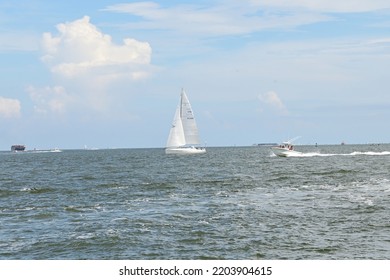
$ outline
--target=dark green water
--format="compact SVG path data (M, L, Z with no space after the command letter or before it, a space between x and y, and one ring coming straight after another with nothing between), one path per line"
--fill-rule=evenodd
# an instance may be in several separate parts
M64 151L59 153L46 152L0 153L0 259L390 259L390 145L347 145L343 146L297 147L305 155L292 158L280 158L272 156L269 147L208 148L208 154L192 156L166 156L163 149L81 150Z

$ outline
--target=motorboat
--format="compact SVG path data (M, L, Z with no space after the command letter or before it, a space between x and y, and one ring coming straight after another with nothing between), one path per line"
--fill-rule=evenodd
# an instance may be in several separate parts
M277 146L271 147L272 152L277 156L284 157L295 156L300 155L303 153L294 150L294 149L293 145L287 145L282 143L281 145Z
M281 143L280 145L271 147L272 152L277 156L283 157L296 156L302 155L302 153L294 150L294 147L292 143L294 140L298 138L298 137L295 138Z

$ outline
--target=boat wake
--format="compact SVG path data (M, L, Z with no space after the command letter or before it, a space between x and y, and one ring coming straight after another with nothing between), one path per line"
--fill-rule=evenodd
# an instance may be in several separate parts
M305 153L301 153L289 155L288 157L323 157L342 156L366 156L364 155L371 156L385 156L390 155L390 151L376 152L370 152L372 151L364 152L355 151L353 152L344 154L330 153L321 153L317 152Z

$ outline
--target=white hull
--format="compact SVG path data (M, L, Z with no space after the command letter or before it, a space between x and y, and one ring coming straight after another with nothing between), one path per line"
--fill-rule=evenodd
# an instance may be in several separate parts
M272 151L276 156L285 157L294 156L298 156L302 154L301 152L296 152L298 151L291 150L287 148L277 147L271 147Z
M205 148L187 147L179 147L175 148L166 148L165 151L166 154L177 154L181 155L192 154L201 154L206 153L206 149Z

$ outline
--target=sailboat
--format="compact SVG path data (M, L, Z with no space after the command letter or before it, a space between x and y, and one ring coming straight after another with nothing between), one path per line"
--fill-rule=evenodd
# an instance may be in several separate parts
M168 138L165 150L166 154L201 154L206 153L206 149L202 147L199 147L200 143L199 133L191 106L187 96L183 88L182 90L179 104L176 110L173 121Z

